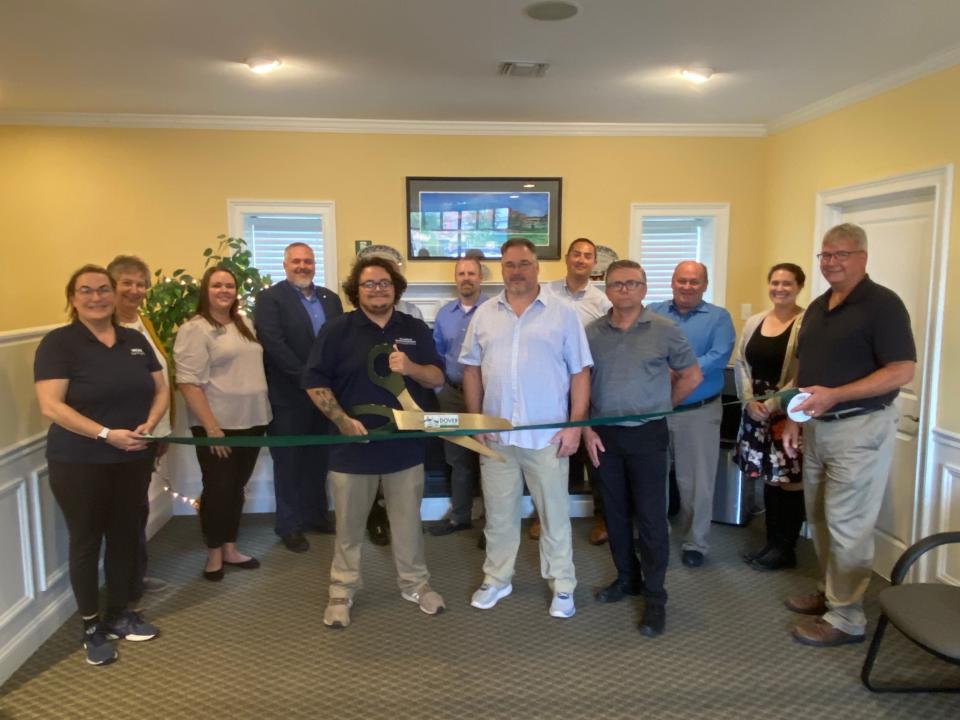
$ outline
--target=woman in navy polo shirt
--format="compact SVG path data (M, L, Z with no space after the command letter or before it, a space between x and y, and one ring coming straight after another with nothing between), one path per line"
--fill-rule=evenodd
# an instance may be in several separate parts
M168 406L167 386L160 366L147 340L140 333L115 324L115 283L104 268L87 264L72 274L66 288L67 305L72 322L47 334L37 348L34 370L35 386L41 413L51 421L47 439L47 457L51 490L64 515L69 535L69 567L71 583L83 622L88 664L105 665L118 658L110 639L151 640L159 631L128 608L140 583L136 573L140 510L146 499L156 448L144 440L165 414ZM101 540L106 537L104 564L107 588L107 608L102 620L99 615L98 568Z
M216 266L208 269L202 277L196 315L179 328L174 348L177 385L186 402L192 434L202 437L221 437L239 435L262 435L272 418L263 363L263 353L252 326L239 311L236 278L227 268ZM196 451L202 474L203 491L200 500L199 516L208 554L203 576L210 581L222 581L225 565L250 570L260 567L257 559L241 553L235 546L244 502L244 489L253 472L260 447L197 446Z

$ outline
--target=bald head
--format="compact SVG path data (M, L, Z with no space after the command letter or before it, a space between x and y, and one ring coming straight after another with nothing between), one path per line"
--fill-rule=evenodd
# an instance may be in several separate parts
M691 260L687 260L679 263L674 270L671 283L674 304L680 312L687 312L693 310L701 303L708 284L708 276L706 267L702 263Z

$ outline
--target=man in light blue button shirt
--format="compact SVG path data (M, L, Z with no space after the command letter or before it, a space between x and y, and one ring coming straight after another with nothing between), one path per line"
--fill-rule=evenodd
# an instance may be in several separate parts
M591 357L583 327L572 305L540 290L538 282L538 263L533 244L524 238L510 238L500 250L505 291L477 309L467 331L459 360L464 366L464 393L467 409L509 419L515 426L585 419L588 410ZM575 611L573 593L576 583L569 512L568 458L580 446L580 428L520 430L479 438L497 450L506 461L481 457L481 477L486 514L484 580L470 602L475 608L488 609L512 592L512 580L520 537L520 506L524 479L541 518L542 530L539 541L541 573L554 591L549 615L562 618L571 617Z
M687 410L667 418L674 466L681 503L681 522L683 527L682 562L689 567L700 567L709 549L708 538L713 512L713 496L718 462L722 408L720 397L724 381L723 374L734 347L735 333L730 315L724 308L702 301L708 282L707 268L701 263L689 260L677 264L672 279L673 299L650 304L649 309L674 321L684 333L698 361L704 379L685 399L681 407Z
M442 307L435 316L433 334L438 354L445 360L445 382L437 397L441 412L466 412L463 394L463 367L458 360L468 325L476 310L487 298L480 292L482 269L479 257L469 256L456 260L454 276L458 297ZM480 477L478 456L475 452L449 442L443 443L445 459L451 470L451 510L448 519L430 528L430 533L436 537L471 528L473 496Z

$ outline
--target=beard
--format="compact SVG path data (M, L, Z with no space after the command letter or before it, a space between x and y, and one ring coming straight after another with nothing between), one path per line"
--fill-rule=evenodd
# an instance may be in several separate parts
M303 276L295 275L290 281L295 287L301 290L309 288L313 286L313 277L308 278Z

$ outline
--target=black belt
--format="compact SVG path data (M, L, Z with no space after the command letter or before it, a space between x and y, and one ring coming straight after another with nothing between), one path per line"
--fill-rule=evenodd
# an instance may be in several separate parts
M451 381L447 380L446 383L452 388L460 392L464 391L463 390L463 386L462 383L455 383Z
M878 407L860 408L853 408L832 413L827 413L821 416L813 418L823 422L832 422L838 420L851 418L870 414L888 407L888 405L883 405Z
M715 395L697 402L687 404L683 404L677 407L687 410L699 408L715 401L721 397L719 393Z

